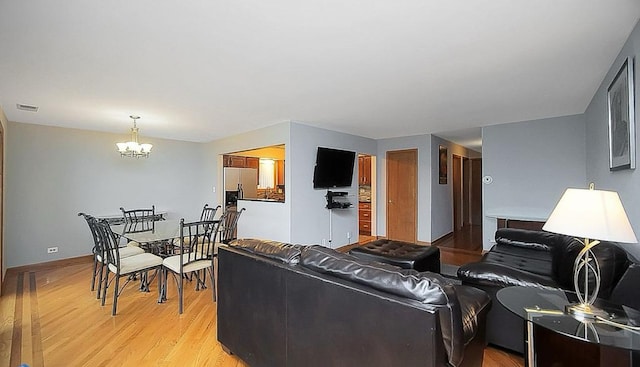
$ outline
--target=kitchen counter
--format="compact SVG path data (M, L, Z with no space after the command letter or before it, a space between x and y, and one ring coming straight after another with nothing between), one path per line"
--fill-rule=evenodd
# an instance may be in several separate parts
M267 202L284 203L284 200L273 199L255 198L241 198L243 199L238 199L238 201L246 201L263 202Z

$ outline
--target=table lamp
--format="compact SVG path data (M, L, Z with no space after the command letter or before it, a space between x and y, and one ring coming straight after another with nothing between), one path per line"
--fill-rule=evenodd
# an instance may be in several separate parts
M600 269L592 248L602 241L608 241L628 243L636 243L637 240L617 192L609 191L595 190L593 182L588 189L567 188L543 227L547 231L576 237L584 246L576 258L574 265L574 285L579 303L567 306L566 311L578 318L593 319L600 317L607 317L606 313L593 305L597 297L600 286ZM581 291L580 286L579 272L584 269L584 288ZM589 286L589 279L592 275L594 282L594 288L590 293Z

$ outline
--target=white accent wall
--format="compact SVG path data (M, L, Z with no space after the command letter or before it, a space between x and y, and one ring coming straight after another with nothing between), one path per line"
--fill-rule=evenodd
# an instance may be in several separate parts
M546 219L567 187L586 188L587 184L585 170L585 126L583 114L562 117L490 126L483 128L483 176L492 176L493 182L489 184L483 184L483 246L486 251L491 248L497 225L496 217L540 217Z
M610 190L618 192L637 237L640 237L640 166L634 170L623 170L613 172L609 170L608 151L608 122L607 89L624 60L629 56L635 59L635 90L636 134L634 138L636 146L636 159L638 163L638 152L640 148L639 128L640 100L640 25L636 25L629 38L616 58L606 75L585 112L586 128L586 174L589 182L594 182L597 189ZM636 244L623 245L636 259L640 259L640 245Z
M8 122L7 137L5 204L5 259L7 268L91 254L93 243L87 224L78 212L96 215L118 214L120 207L130 208L155 206L158 211L168 211L170 218L198 218L206 197L206 183L200 178L204 168L204 144L160 139L144 139L154 145L152 155L146 159L121 158L115 149L115 142L123 140L127 136L99 132ZM47 254L46 248L55 246L59 247L58 254Z

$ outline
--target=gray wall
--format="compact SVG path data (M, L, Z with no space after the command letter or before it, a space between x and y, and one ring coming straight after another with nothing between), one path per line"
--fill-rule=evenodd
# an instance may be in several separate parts
M638 67L638 62L640 54L640 24L636 26L614 62L594 96L585 113L586 127L586 175L588 179L596 184L596 188L617 191L621 198L637 237L640 236L640 173L637 169L609 172L608 151L608 116L606 91L625 58L630 56L635 58L635 95L636 129L640 127L638 123L638 113L640 113L640 74ZM635 245L623 245L636 259L640 259L640 246ZM635 141L636 149L640 148L639 134L636 130ZM636 151L636 160L638 156Z
M318 146L348 150L366 154L376 155L376 140L313 127L299 123L291 123L291 131L290 156L286 169L294 172L288 184L291 201L291 241L295 243L305 243L318 244L325 240L326 245L334 248L358 241L358 190L357 165L354 165L354 173L351 187L337 189L334 191L348 191L349 199L355 206L350 209L329 210L325 208L327 190L313 189L313 174ZM332 239L331 244L327 243L330 237Z
M490 175L494 181L490 184L483 184L483 243L484 249L490 249L496 229L496 219L492 216L529 216L547 218L564 191L568 187L586 187L585 158L586 154L585 139L585 126L583 114L562 117L498 125L483 128L483 176Z
M115 149L115 142L125 139L125 133L121 135L10 122L8 126L7 139L5 199L5 254L7 267L12 267L90 254L92 241L86 222L76 214L81 211L96 215L118 214L120 205L127 208L156 206L157 210L167 210L170 218L197 218L204 203L206 184L201 178L205 157L204 144L157 139L144 139L154 144L153 152L148 159L121 158ZM59 254L46 254L46 247L59 246Z
M357 166L354 166L353 185L348 188L339 188L334 191L347 191L354 206L350 209L329 211L325 207L327 190L313 190L313 173L318 146L340 149L375 155L375 140L318 128L295 122L285 122L273 126L214 141L207 146L208 156L212 158L210 162L206 182L217 182L217 187L222 187L222 163L220 154L281 144L285 144L285 203L277 203L242 201L239 203L246 208L238 225L238 237L264 238L287 242L313 244L320 244L324 241L327 246L338 247L357 241L358 232L357 191ZM222 201L222 190L217 190L218 201Z

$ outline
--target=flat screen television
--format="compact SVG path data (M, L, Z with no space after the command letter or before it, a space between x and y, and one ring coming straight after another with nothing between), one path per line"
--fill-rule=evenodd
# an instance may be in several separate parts
M321 147L318 147L314 172L313 183L313 187L317 189L324 188L349 187L352 183L355 158L355 152Z

